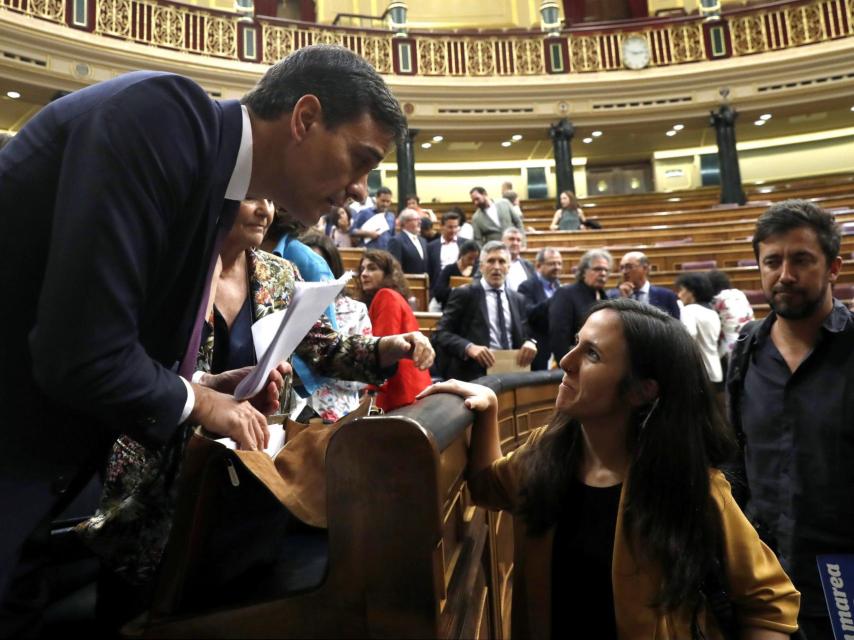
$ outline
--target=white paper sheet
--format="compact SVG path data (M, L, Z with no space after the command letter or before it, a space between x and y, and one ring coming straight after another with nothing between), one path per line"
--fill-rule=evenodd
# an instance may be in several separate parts
M296 282L294 293L288 308L254 324L252 328L255 345L266 345L258 359L258 364L235 389L234 396L239 400L250 398L262 390L270 373L278 363L289 358L293 351L352 276L352 272L347 272L337 280L322 282ZM274 318L278 317L278 325L273 333Z
M367 220L360 228L362 230L379 232L381 234L390 230L385 213L377 213Z

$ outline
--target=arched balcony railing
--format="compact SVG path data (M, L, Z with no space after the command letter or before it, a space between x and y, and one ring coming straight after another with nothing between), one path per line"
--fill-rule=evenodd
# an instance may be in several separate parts
M259 16L253 18L161 0L0 0L0 7L101 35L178 51L247 62L269 64L295 50L314 43L337 43L351 49L370 61L380 73L394 75L482 77L548 75L624 70L623 45L630 36L639 36L649 51L649 66L656 67L736 57L819 43L854 35L854 0L817 0L774 3L726 12L717 21L694 17L663 18L583 25L565 30L556 37L537 31L515 30L497 32L477 31L448 33L411 31L406 37L395 37L391 31L319 25Z

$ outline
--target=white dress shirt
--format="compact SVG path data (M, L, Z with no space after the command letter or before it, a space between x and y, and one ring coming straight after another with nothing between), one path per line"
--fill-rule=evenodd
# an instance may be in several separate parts
M415 247L420 257L424 260L424 255L422 246L420 241L420 237L404 229L405 236L406 235Z
M241 139L234 168L225 193L225 200L241 201L246 198L250 182L252 170L252 152L253 148L251 122L246 105L241 105L242 119ZM178 423L184 422L189 416L195 406L195 394L189 382L179 375L180 380L184 383L187 391L187 398ZM192 377L194 382L199 383L203 372L196 372Z
M520 284L528 279L528 274L523 265L522 261L518 258L512 261L507 277L506 282L507 286L513 291L517 291Z
M487 285L483 287L485 291L488 315L490 342L489 347L492 349L502 349L498 316L498 310L497 297L492 288ZM507 334L507 343L512 349L512 318L509 301L503 286L499 291L501 296Z
M457 261L459 257L459 245L456 240L447 241L443 238L440 237L440 261L441 269Z

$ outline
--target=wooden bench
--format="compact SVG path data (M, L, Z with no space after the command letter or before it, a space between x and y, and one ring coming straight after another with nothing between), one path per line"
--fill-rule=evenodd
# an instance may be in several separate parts
M194 586L192 574L176 581L175 565L166 564L160 574L151 611L124 630L126 634L144 637L413 638L508 638L513 576L512 519L506 514L489 513L473 505L464 481L469 428L473 415L459 397L443 394L426 398L414 405L383 416L363 418L341 428L330 441L326 461L328 500L328 567L321 582L296 593L275 594L227 594L232 600L215 608L187 610L184 596ZM500 434L504 453L515 449L534 427L547 423L563 372L555 370L481 378L498 394ZM204 553L190 543L169 542L194 557ZM193 486L181 484L181 498L192 497ZM226 474L226 468L212 468L208 472ZM181 560L192 565L192 557Z

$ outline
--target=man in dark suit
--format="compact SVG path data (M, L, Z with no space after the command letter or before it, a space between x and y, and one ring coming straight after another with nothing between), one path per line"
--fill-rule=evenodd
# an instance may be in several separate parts
M427 264L430 281L431 297L433 296L433 291L443 268L453 263L459 258L460 248L463 241L458 235L462 220L461 215L455 211L451 210L442 215L441 235L427 244Z
M532 370L544 370L548 368L548 363L551 352L549 345L549 309L552 299L560 285L559 278L563 266L561 254L557 249L548 247L540 250L536 257L536 275L523 282L518 288L518 292L526 298L528 312L527 319L537 343L538 353L532 364Z
M265 416L248 401L238 402L231 394L236 380L216 389L190 382L198 349L198 338L218 242L230 226L241 198L268 198L312 225L333 204L342 207L347 196L362 199L368 175L406 128L398 103L370 64L342 47L318 46L301 49L270 69L243 101L215 102L193 81L168 73L136 72L75 92L47 106L0 153L0 297L15 310L0 315L0 405L8 418L0 432L0 510L8 519L0 529L0 636L37 632L40 605L25 587L39 584L41 545L52 518L101 464L115 438L123 432L148 445L166 443L186 420L248 448L263 446L267 437ZM428 367L431 350L419 333L378 346L382 365L411 352ZM282 383L280 375L263 390L259 408L269 409ZM21 212L22 201L39 215Z
M399 262L405 274L423 274L427 272L427 243L420 235L421 218L417 211L410 209L404 209L399 216L400 227L401 231L389 241L388 250Z
M434 334L434 340L441 353L440 371L444 377L471 380L486 374L487 369L495 364L494 349L518 349L517 364L524 367L532 362L537 352L536 341L532 338L525 315L525 301L521 295L508 289L505 285L506 276L509 269L509 253L501 242L489 242L483 248L480 267L482 276L480 281L453 290Z
M646 255L638 251L625 253L619 265L623 275L623 282L616 288L608 291L608 298L627 297L658 307L675 318L680 319L680 311L675 293L669 289L653 285L647 280L650 266Z
M524 245L524 237L520 231L514 227L503 230L502 241L508 249L511 259L507 279L507 285L512 291L517 291L521 283L536 276L536 270L534 264L520 255Z
M556 363L570 350L575 342L575 338L590 307L597 302L606 298L605 289L608 277L613 267L613 258L606 249L593 249L585 253L580 260L576 273L577 283L561 286L554 295L549 306L549 344Z

